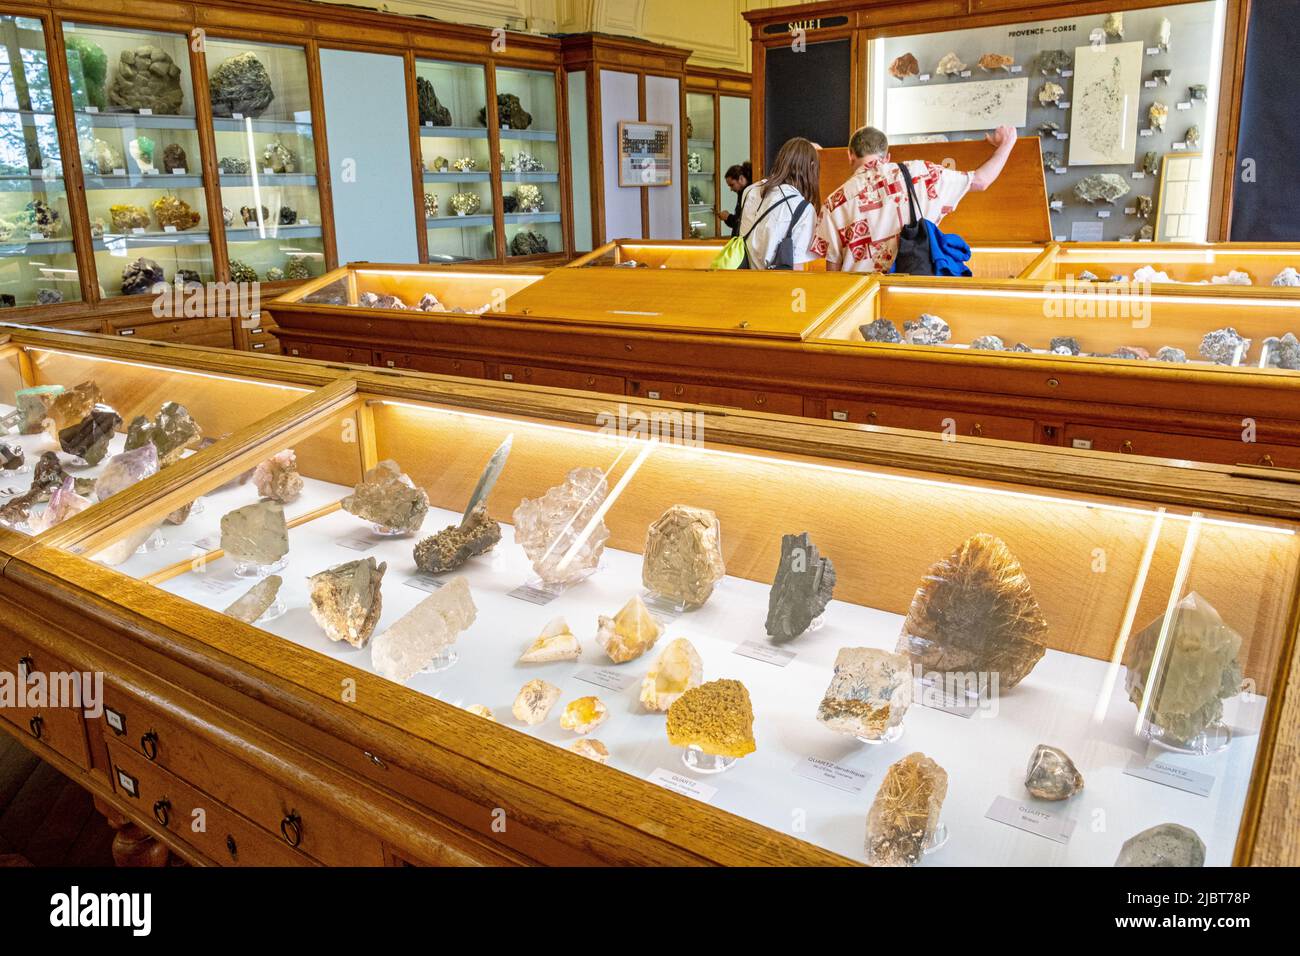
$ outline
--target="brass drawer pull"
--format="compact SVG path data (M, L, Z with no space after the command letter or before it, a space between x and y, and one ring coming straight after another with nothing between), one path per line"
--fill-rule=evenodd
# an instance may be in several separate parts
M1271 455L1265 454L1259 460L1258 465L1264 467L1273 467L1274 463Z
M1120 453L1131 454L1134 452L1134 447L1131 440L1125 440L1120 447Z
M171 803L168 799L162 798L153 805L153 813L157 821L164 827L169 827Z
M158 741L158 735L152 730L141 736L140 745L143 754L151 761L155 761L157 757Z
M382 758L378 756L378 755L368 751L363 751L364 756L374 765L382 769L386 769L386 765Z
M39 715L35 715L29 721L29 729L32 736L38 740L42 739L43 733L43 718Z
M302 837L302 824L301 817L293 810L281 820L280 829L282 836L289 845L296 848L300 845Z
M982 424L977 422L972 427L972 435L975 437L982 437L983 431Z

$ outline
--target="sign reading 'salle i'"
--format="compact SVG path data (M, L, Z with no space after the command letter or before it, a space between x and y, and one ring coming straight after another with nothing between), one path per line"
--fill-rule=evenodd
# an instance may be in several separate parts
M764 34L794 34L800 32L807 33L846 25L848 21L848 16L828 16L830 17L811 18L766 24L763 29Z

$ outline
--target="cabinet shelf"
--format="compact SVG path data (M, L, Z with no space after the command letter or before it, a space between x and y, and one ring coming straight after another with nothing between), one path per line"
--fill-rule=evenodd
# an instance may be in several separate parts
M272 187L283 186L308 186L313 187L317 185L317 178L314 174L304 173L292 173L270 174L260 173L256 175L248 174L220 174L219 179L220 187L252 187L255 183L260 186Z
M432 183L445 182L488 182L492 179L489 171L471 171L469 172L424 172L424 181Z
M74 252L74 247L71 239L34 239L23 242L0 244L0 258L18 257L34 255L47 255L68 254Z
M538 171L534 172L511 172L507 171L502 174L502 181L509 183L557 183L559 179L559 174L555 172Z
M554 142L558 138L555 131L529 129L525 130L504 129L500 129L500 139L505 140L538 141L545 142Z
M312 125L310 118L302 121L296 120L278 120L251 118L214 117L212 121L213 129L217 132L243 132L250 128L255 132L311 135Z
M505 214L504 219L505 224L510 225L543 224L548 223L557 223L561 221L561 215L556 212L540 212L536 213L517 213Z
M690 149L714 151L716 147L712 140L691 139L687 141Z
M66 192L64 181L61 177L47 177L37 174L23 175L18 173L8 175L0 175L0 192ZM57 184L57 188L51 188L52 184Z
M422 138L465 139L488 139L488 132L487 128L473 127L439 126L426 124L420 127L420 134Z
M311 224L275 225L269 223L263 231L253 227L245 228L227 227L226 232L227 242L235 242L256 241L265 239L270 240L285 238L315 238L323 235L320 225Z
M151 232L126 234L108 234L94 239L93 246L96 251L112 251L121 246L134 247L149 247L209 244L212 240L207 230L179 232Z
M490 226L494 224L492 213L461 216L449 216L427 217L426 221L427 227L432 229L443 228L458 228L482 226Z
M152 114L124 113L106 113L76 110L75 117L78 123L87 123L96 128L128 129L133 128L160 129L178 129L193 130L197 128L195 116Z
M99 175L85 174L85 184L87 189L95 190L118 189L163 188L200 188L204 185L202 175L185 175L163 174L149 175L128 173L123 175Z

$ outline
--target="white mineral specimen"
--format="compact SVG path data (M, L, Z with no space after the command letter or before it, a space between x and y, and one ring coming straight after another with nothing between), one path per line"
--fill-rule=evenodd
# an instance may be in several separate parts
M598 566L609 532L603 521L596 516L608 493L608 484L599 468L578 468L569 472L564 483L551 488L540 499L523 499L513 514L515 538L527 555L536 574L548 585L563 585L575 582Z
M668 644L643 679L640 697L642 704L649 710L665 712L688 689L699 686L703 679L703 661L693 645L685 638L678 638Z
M572 633L564 617L557 617L550 621L538 636L519 657L520 663L545 663L578 660L581 650L578 640Z
M639 596L635 596L612 618L600 615L597 641L614 663L624 663L640 657L654 645L661 633L662 629Z
M545 721L549 713L561 695L561 688L540 679L535 679L522 686L512 708L512 712L515 718L529 725L536 725Z
M476 611L466 577L458 577L425 599L374 639L372 646L372 664L379 674L398 683L405 683L427 666L443 648L454 643L458 635L475 621Z

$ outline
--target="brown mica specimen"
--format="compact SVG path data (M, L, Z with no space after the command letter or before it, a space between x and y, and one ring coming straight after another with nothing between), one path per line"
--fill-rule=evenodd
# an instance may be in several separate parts
M980 675L997 674L1000 689L1011 689L1026 677L1044 653L1047 625L1022 566L1004 542L990 534L978 534L963 542L951 555L931 566L914 598L896 649L927 671L943 673L974 672Z
M748 690L737 680L722 679L705 683L685 691L668 709L666 727L668 739L673 746L686 747L695 746L707 754L730 757L742 757L755 751L756 747L753 731L754 716Z
M429 501L423 489L417 488L394 461L388 460L379 463L367 472L352 494L342 500L341 507L350 513L390 531L409 534L419 530L428 511Z
M427 573L441 573L457 569L473 557L488 552L501 540L500 524L488 516L485 505L479 504L472 513L468 522L463 527L459 524L449 526L436 534L417 543L414 549L414 559L418 570Z
M276 454L256 467L252 474L252 479L259 495L281 503L289 503L296 500L302 494L304 482L297 468L296 454L293 449L286 449Z
M60 393L52 399L49 405L46 421L53 424L47 425L47 430L53 434L85 420L96 406L102 403L102 395L96 382L88 381Z
M896 762L888 770L868 814L865 850L868 864L876 866L914 866L920 861L938 826L948 780L946 771L932 759L919 752L914 752Z
M344 641L356 648L365 647L374 631L382 612L381 582L387 567L387 563L377 563L373 557L336 566L309 577L311 614L332 641Z
M1014 64L1014 57L1009 55L1005 55L993 53L985 53L977 63L984 71L991 72L1000 69L1009 71L1009 67Z
M716 583L726 575L720 544L720 524L712 511L675 504L650 526L645 543L642 574L644 586L653 593L663 596L688 608L698 608L707 601Z
M910 52L899 56L892 61L889 68L889 73L897 79L902 80L909 76L918 76L920 72L918 59Z

